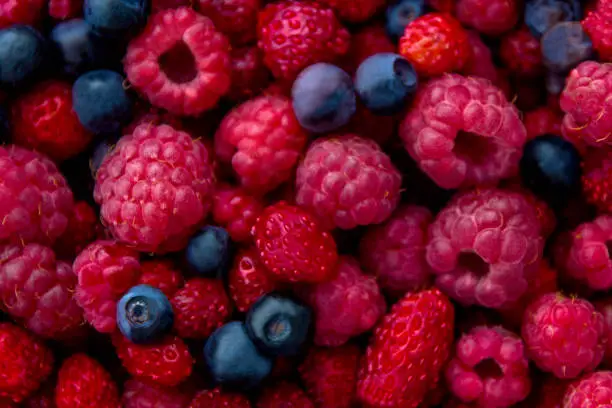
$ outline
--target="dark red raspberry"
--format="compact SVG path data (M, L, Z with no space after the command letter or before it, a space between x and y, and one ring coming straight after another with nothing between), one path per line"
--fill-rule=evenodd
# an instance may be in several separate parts
M361 63L366 59L374 54L386 52L391 53L396 52L396 47L390 39L383 25L377 24L368 24L352 35L350 47L347 53L342 60L342 66L349 74L354 74Z
M544 70L542 59L542 53L540 49L540 41L531 34L530 30L526 27L522 27L521 29L508 33L501 39L500 48L500 56L505 66L509 68L512 73L523 76L536 76L541 74Z
M66 231L59 237L54 246L54 249L59 259L72 260L89 244L94 241L97 237L102 236L102 226L97 215L91 205L84 201L80 201L75 203L73 212L70 218Z
M226 97L232 101L237 102L245 101L261 93L266 87L270 81L270 77L268 69L264 65L261 51L254 46L239 48L233 48L231 51L231 87Z
M330 234L324 231L316 219L306 211L283 202L279 202L264 209L253 229L253 234L260 257L264 264L276 279L280 281L314 283L330 281L337 276L336 263L338 259L336 244Z
M451 14L454 12L455 6L455 1L457 0L426 0L425 3L429 6L435 10Z
M498 71L493 62L491 51L487 45L483 42L481 37L477 32L470 30L468 33L468 38L469 44L472 50L471 55L461 70L461 73L466 76L475 76L490 80L494 83L498 80Z
M599 0L596 9L588 13L586 17L582 22L582 26L591 39L594 48L597 52L600 59L607 62L612 62L612 3L608 0Z
M443 188L453 188L496 183L500 180L516 174L526 138L525 128L514 105L508 102L503 92L486 80L479 78L467 78L453 73L430 81L418 91L413 110L409 111L400 128L400 135L408 151L424 172Z
M224 118L215 135L215 150L219 160L232 166L242 186L250 191L261 195L272 190L291 177L300 156L307 142L307 134L300 126L293 112L291 102L288 98L277 96L261 96L244 103L233 110Z
M258 217L263 210L264 206L260 199L251 195L242 188L225 185L216 186L212 212L214 221L225 228L230 235L233 241L238 242L248 241L251 237L250 232Z
M604 358L604 362L607 367L612 367L612 297L607 297L599 301L594 302L595 309L604 316L604 320L605 328L604 335L606 339L606 345Z
M197 0L197 8L200 13L210 18L213 22L218 31L226 35L234 45L244 45L253 42L256 38L257 18L258 12L262 4L262 0Z
M295 384L286 381L282 381L274 385L266 387L261 393L258 399L256 407L259 408L315 408L315 406L302 389Z
M582 185L585 199L590 203L594 205L601 211L605 213L612 213L612 194L610 194L612 186L612 152L602 150L599 154L588 155L585 160L583 167Z
M336 13L340 18L349 22L356 23L363 22L371 18L385 6L386 2L385 0L320 0L318 1L334 9Z
M348 51L350 43L350 34L340 23L334 14L333 10L311 0L300 1L290 0L285 0L269 4L259 13L258 31L259 47L264 53L264 62L276 77L288 80L294 79L301 70L317 62L334 62Z
M243 313L247 312L254 303L263 295L273 292L278 286L261 262L256 249L250 248L240 250L234 259L234 263L229 273L228 283L230 295L238 310Z
M191 401L191 395L175 387L164 387L151 382L146 382L137 378L131 378L123 384L122 405L123 408L152 408L156 407L165 408L187 408Z
M124 67L129 81L138 90L143 93L152 104L179 115L194 116L214 107L220 98L230 89L230 57L227 39L216 30L211 20L186 7L176 9L162 10L149 18L147 26L141 34L130 42L124 61Z
M579 380L569 385L563 400L563 408L586 408L590 407L597 408L604 408L612 404L612 371L600 371L584 376Z
M55 381L48 381L40 387L37 392L22 403L23 408L56 408L55 399ZM16 408L16 405L10 405L7 399L6 404L7 404L6 408ZM5 403L0 397L0 404ZM0 405L4 408L6 405Z
M78 17L82 15L83 9L83 0L49 0L48 7L48 11L50 16L55 19L60 20L66 20Z
M311 144L297 171L296 188L296 203L306 209L319 218L324 228L330 229L337 227L344 229L351 229L361 225L379 224L386 220L397 206L400 198L401 175L389 158L374 141L350 134L320 138Z
M95 360L84 354L74 354L66 360L63 363L58 374L58 379L56 389L56 397L55 401L58 408L92 407L107 408L116 408L120 407L118 391L117 386L107 371Z
M170 299L183 285L183 278L181 270L177 269L175 265L170 260L154 259L155 260L146 261L141 264L141 275L138 284L145 284L160 290Z
M471 57L471 49L467 32L455 18L448 14L434 13L428 13L410 22L407 26L399 44L399 53L411 63L419 74L432 77L446 73L460 70Z
M173 252L184 248L190 238L201 225L211 208L214 179L213 170L209 151L200 141L192 139L189 134L174 129L167 125L155 126L139 125L132 134L121 138L114 149L106 157L97 172L94 197L101 207L101 218L115 238L141 251L157 253Z
M489 35L499 35L513 28L517 22L519 17L519 5L517 0L457 0L455 11L457 17L463 24L474 28L481 33Z
M527 134L527 139L530 140L538 136L541 136L546 134L561 135L561 125L563 118L563 116L551 108L546 106L543 106L530 111L525 112L523 119Z
M223 391L218 388L214 388L216 389L200 391L194 398L188 406L190 408L251 408L251 405L248 399L244 396L240 394Z
M474 402L480 407L509 407L523 400L529 395L531 388L531 381L529 375L529 361L525 354L525 346L520 337L500 327L479 326L473 329L468 333L463 334L456 344L456 350L446 369L446 379L452 393L464 402Z
M43 10L46 4L45 0L0 0L0 28L4 28L16 24L33 25L41 19Z

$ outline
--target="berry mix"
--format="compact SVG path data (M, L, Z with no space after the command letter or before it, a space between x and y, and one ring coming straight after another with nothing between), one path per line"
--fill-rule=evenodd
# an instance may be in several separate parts
M0 408L612 408L612 183L612 0L0 0Z

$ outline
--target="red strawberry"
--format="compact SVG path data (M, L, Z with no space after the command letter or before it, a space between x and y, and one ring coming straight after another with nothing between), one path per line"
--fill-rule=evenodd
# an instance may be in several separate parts
M257 402L257 408L314 408L314 405L302 389L293 383L284 381L263 390Z
M183 285L183 277L181 271L176 268L172 261L159 259L155 259L141 263L141 269L142 273L138 284L145 284L156 288L160 290L170 299Z
M274 291L277 286L267 270L260 261L257 252L254 248L250 248L241 250L234 259L234 264L229 273L229 289L232 299L240 312L246 312L261 296Z
M244 396L240 394L226 392L216 388L217 389L200 391L194 398L188 408L251 408L251 405L248 399Z

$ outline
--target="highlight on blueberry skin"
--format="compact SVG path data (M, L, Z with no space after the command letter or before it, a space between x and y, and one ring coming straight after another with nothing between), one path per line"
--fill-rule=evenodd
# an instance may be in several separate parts
M372 112L379 115L392 115L402 110L418 89L418 78L412 64L398 54L390 53L380 53L371 56L361 63L355 75L355 87L361 101Z
M385 26L387 34L392 40L397 41L404 34L405 28L408 24L423 14L425 10L425 0L396 0L393 4L389 5L386 11L386 22Z
M215 226L205 226L195 235L191 238L186 249L185 255L187 263L192 270L199 275L207 277L223 277L228 268L231 255L231 243L229 233L223 228Z
M589 59L593 56L593 48L591 40L583 29L580 22L565 22L557 24L545 33L541 39L541 50L543 63L549 70L557 73L566 74L580 63Z
M171 330L174 320L174 315L171 304L166 296L159 289L146 285L139 285L130 289L119 301L117 307L117 321L119 329L126 338L132 342L138 344L144 344L153 342L159 339Z
M84 5L84 18L96 31L103 35L116 36L124 34L127 30L132 30L144 24L150 11L150 0L85 0Z
M351 78L345 71L334 65L327 63L318 63L310 66L302 71L294 82L292 89L292 99L294 112L301 126L312 132L323 133L335 130L348 123L356 110L356 97Z
M525 7L525 24L536 38L539 38L557 23L567 21L580 21L582 17L581 4L579 0L527 0Z
M7 87L15 87L24 84L33 78L42 69L46 59L46 41L39 32L30 26L20 25L14 25L7 28L0 30L0 85Z

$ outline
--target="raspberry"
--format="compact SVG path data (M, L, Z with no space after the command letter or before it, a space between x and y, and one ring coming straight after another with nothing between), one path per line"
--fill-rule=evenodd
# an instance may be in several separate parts
M448 14L434 13L426 14L410 22L407 26L399 44L399 53L405 58L412 63L417 72L421 75L432 77L461 69L471 57L471 49L467 32L458 21Z
M298 166L296 184L296 203L310 211L320 219L324 228L329 229L336 227L344 229L351 229L361 225L379 224L386 220L397 206L400 199L401 175L389 158L375 142L352 134L319 139L311 144L302 163Z
M325 348L313 347L306 356L299 369L301 378L309 395L316 407L325 408L349 408L354 406L356 397L357 369L362 352L356 345L348 344L343 346L332 348Z
M43 10L45 6L45 0L0 0L0 28L5 28L15 24L33 25L41 19Z
M365 269L375 275L382 288L395 295L402 296L408 291L415 291L423 288L428 285L431 273L425 257L425 248L427 241L427 229L432 220L432 216L429 210L423 207L410 205L399 208L385 224L374 227L367 231L362 239L360 247L360 259Z
M141 264L141 275L138 284L144 284L161 290L170 299L183 285L183 279L182 272L169 260L156 259L154 260L146 261Z
M606 347L605 351L604 360L605 366L609 367L612 366L612 297L607 297L594 303L595 309L604 316L604 321L605 327L604 336L606 339Z
M544 66L542 60L542 53L540 49L540 40L536 39L527 27L522 27L521 29L508 33L501 39L500 50L500 56L505 66L509 68L514 74L525 76L536 76L540 74L544 71Z
M76 258L73 267L74 272L78 278L75 296L78 303L84 310L86 320L98 331L104 333L111 333L116 330L116 303L124 293L137 283L141 272L138 253L131 249L112 241L96 241L83 250Z
M229 290L232 299L238 310L245 314L255 302L262 296L275 290L277 285L260 261L256 249L243 249L234 257L234 264L229 273Z
M561 125L563 118L558 112L547 106L543 106L530 111L525 112L523 120L527 135L527 140L531 140L535 138L546 134L561 135Z
M369 24L358 31L352 36L349 50L342 60L342 66L349 74L354 74L361 63L369 57L378 53L392 53L396 51L396 47L389 38L383 25L378 24Z
M63 362L58 375L58 379L56 389L56 397L55 401L58 408L92 407L103 408L117 408L121 406L119 400L117 385L113 381L110 374L95 360L84 354L81 353L73 355Z
M242 45L250 43L256 39L257 18L258 12L261 7L261 0L198 0L197 3L199 12L211 19L215 26L219 31L227 36L234 45Z
M500 327L479 326L473 329L468 333L463 334L457 343L455 354L450 361L446 370L447 381L453 394L465 402L475 402L481 407L509 407L526 398L531 390L531 381L529 375L529 362L525 354L525 347L520 337Z
M283 202L278 202L264 210L253 229L253 234L260 257L264 264L276 279L289 282L302 282L317 283L333 280L337 274L336 263L338 258L336 245L332 237L328 233L323 231L316 219L307 212L299 208Z
M60 20L66 20L78 17L82 14L83 8L83 0L49 0L48 7L48 11L50 16L55 19Z
M495 83L498 78L497 68L495 66L493 62L491 51L487 45L482 40L480 35L477 32L469 30L468 33L468 40L472 51L470 57L461 69L461 73L466 76L475 76L490 80Z
M141 34L130 42L124 60L124 69L131 84L144 95L154 105L165 109L174 114L189 116L195 116L215 106L220 97L228 91L230 86L230 60L228 43L225 37L216 30L211 20L186 7L175 9L162 10L149 18L147 26Z
M233 241L238 242L248 241L250 238L250 232L258 217L263 210L263 204L261 200L251 195L241 188L227 185L216 186L212 212L214 221L219 225L224 227L230 235Z
M63 176L58 170L54 163L41 154L12 145L7 147L0 146L0 170L3 176L0 182L0 242L22 245L33 242L49 245L54 243L66 230L74 206L72 193Z
M102 233L102 228L97 215L91 205L84 201L75 202L74 208L65 231L58 239L54 245L54 249L58 258L71 260Z
M526 132L516 108L507 100L502 92L488 81L480 78L468 78L454 74L432 80L418 91L414 107L408 114L401 125L399 133L407 150L423 171L427 174L442 188L453 188L496 183L501 179L510 177L517 174L522 148L526 141Z
M333 62L346 53L350 45L350 34L341 24L334 14L333 10L311 0L299 1L286 0L269 4L259 13L258 30L259 48L264 52L264 61L275 77L287 80L293 80L301 70L317 62Z
M204 339L211 335L213 331L220 327L227 321L230 316L231 308L230 301L224 289L223 282L214 279L200 278L195 278L186 282L184 287L176 292L171 300L172 307L175 316L174 323L174 328L181 338L185 338Z
M584 195L587 201L594 205L601 211L607 213L612 212L612 196L609 192L612 185L612 153L602 151L600 155L591 155L587 156L583 169L582 184Z
M599 371L585 376L578 381L569 386L564 397L563 404L563 408L582 408L586 407L603 408L612 404L612 371Z
M210 155L204 144L191 138L188 134L174 129L167 125L155 126L139 125L130 136L122 137L112 152L107 155L97 173L94 197L101 207L101 217L115 238L141 251L159 253L173 252L184 248L190 238L202 224L211 206L214 178Z
M562 127L563 135L570 140L579 140L593 146L612 145L612 139L609 138L612 133L612 98L607 97L612 91L612 64L600 64L594 61L587 61L582 63L570 73L566 80L566 85L561 95L560 105L565 114Z
M37 392L22 403L23 408L56 408L55 399L55 385L54 381L47 381ZM4 403L7 404L6 408L16 408L16 405L12 405L7 400L6 402L0 398L0 403ZM5 405L0 405L0 406L5 407Z
M0 396L18 403L25 399L39 387L52 371L53 359L52 352L40 341L21 328L9 323L0 323L0 368Z
M342 256L337 265L338 275L334 280L314 286L301 289L301 295L305 301L310 304L315 314L315 332L314 341L316 345L334 347L345 343L352 338L370 330L385 313L386 305L375 278L364 274L361 270L357 261L349 256Z
M455 10L458 20L465 25L470 26L482 33L488 35L498 35L510 30L514 27L518 20L519 14L519 6L516 0L457 0Z
M226 97L232 101L239 102L247 100L259 94L265 89L268 84L270 79L269 72L263 62L263 58L259 49L254 46L239 48L233 48L231 51L231 87Z
M585 19L581 22L583 28L589 36L598 55L602 61L612 62L612 3L604 0L600 0L595 10L588 13Z
M251 408L251 404L247 398L241 394L231 393L225 391L221 391L219 388L211 390L200 391L194 398L188 408Z
M192 399L190 395L174 387L173 388L161 386L153 383L148 383L136 378L131 378L125 382L123 387L122 404L122 408L150 408L154 407L173 408L186 408Z
M233 110L223 119L215 135L215 150L219 160L232 166L242 186L250 191L264 194L272 190L290 178L307 141L307 134L300 126L293 112L291 102L288 98L277 96L261 96L244 103Z
M194 361L186 345L180 338L173 336L168 336L161 341L151 345L137 345L132 343L116 331L112 337L113 343L125 369L132 375L143 380L148 380L160 385L169 386L175 386L188 378L191 374Z
M327 5L332 8L341 19L354 23L364 22L372 17L385 6L385 0L319 0L319 2Z
M530 359L535 363L540 370L553 373L557 377L563 379L575 378L583 372L593 371L603 359L605 348L605 323L602 315L594 309L593 305L585 300L577 298L567 298L560 294L548 294L541 297L527 308L522 325L522 336L527 346Z
M304 392L304 391L294 384L289 382L284 381L272 386L268 387L264 389L259 397L257 404L257 408L316 408L312 402Z
M375 331L360 368L357 389L358 397L366 404L378 407L388 407L417 408L429 390L435 387L440 373L449 355L453 339L454 309L449 300L436 289L407 295L395 305L379 324Z
M532 192L522 186L520 178L508 179L508 183L504 183L505 189L521 194L534 208L541 226L542 235L547 239L555 230L557 223L555 213L548 205L545 201L538 197Z

